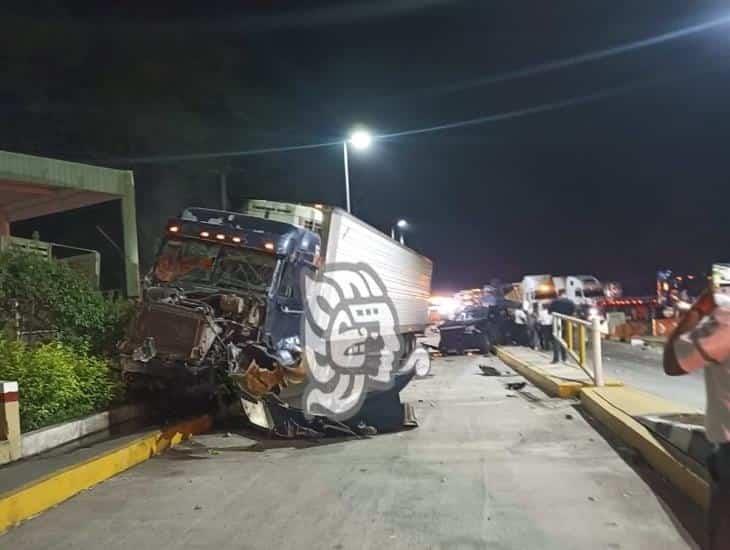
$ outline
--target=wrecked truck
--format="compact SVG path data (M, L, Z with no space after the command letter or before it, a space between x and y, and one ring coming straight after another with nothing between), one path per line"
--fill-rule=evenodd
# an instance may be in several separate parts
M190 207L169 222L152 270L145 279L143 297L120 349L124 378L132 388L155 389L179 395L218 400L225 381L232 381L240 392L240 404L250 422L282 436L322 435L332 431L367 433L390 430L415 423L411 407L400 402L399 393L414 376L413 358L418 347L416 339L426 328L432 262L339 208L250 201L242 213ZM363 265L381 286L374 304L387 302L397 341L399 366L386 373L390 380L369 386L353 414L344 414L332 404L332 396L347 383L327 372L328 352L350 361L384 354L384 337L376 332L386 307L363 307L363 296L339 292L340 303L327 303L321 286L305 291L304 278L312 280L330 265ZM307 314L313 319L312 308L326 318L333 308L345 315L329 321L337 334L360 334L339 355L329 341L314 352L303 347ZM374 372L364 359L360 371L377 381L383 371ZM312 382L325 371L325 383L312 391ZM307 400L315 400L320 407L307 407ZM347 391L352 396L354 383L350 381Z

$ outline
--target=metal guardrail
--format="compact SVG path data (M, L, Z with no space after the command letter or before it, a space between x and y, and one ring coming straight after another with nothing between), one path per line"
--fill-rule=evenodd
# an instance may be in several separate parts
M575 360L580 368L585 371L596 386L604 386L602 363L602 347L601 324L600 319L595 317L590 320L582 319L553 312L553 332L554 342L562 346L570 357ZM586 349L587 345L587 329L590 329L592 354L592 372L587 368L588 364Z

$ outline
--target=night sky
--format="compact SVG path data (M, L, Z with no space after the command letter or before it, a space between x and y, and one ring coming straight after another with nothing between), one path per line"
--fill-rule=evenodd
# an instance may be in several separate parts
M649 292L657 268L667 266L683 272L706 270L713 261L730 261L730 246L730 22L580 63L581 57L730 16L729 3L658 0L645 2L408 0L299 2L175 3L177 14L161 8L78 2L66 9L63 2L36 2L34 8L2 9L0 104L2 149L135 170L143 263L148 266L163 222L187 204L218 207L217 172L227 170L233 205L249 197L345 204L341 146L326 146L291 152L199 158L194 155L338 141L359 123L381 135L510 113L481 123L378 140L368 152L350 154L354 214L386 231L398 217L411 221L408 243L435 261L434 287L441 291L481 285L493 277L512 281L527 273L592 273L602 279L622 281L629 292ZM103 221L112 234L116 209L107 205L59 218L20 224L18 234L39 226L42 238L66 243L81 236L104 253L105 278L113 284L117 268L114 252L92 228ZM192 157L162 161L157 156ZM544 64L570 58L573 63Z

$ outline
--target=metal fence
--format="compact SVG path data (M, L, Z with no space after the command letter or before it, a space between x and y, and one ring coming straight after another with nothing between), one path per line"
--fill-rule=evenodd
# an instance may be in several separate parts
M553 327L554 345L561 345L566 351L568 356L575 360L579 367L584 370L596 386L604 386L602 363L602 329L600 319L595 317L589 320L582 319L553 312ZM588 360L586 351L589 333L591 345L592 370L588 368Z

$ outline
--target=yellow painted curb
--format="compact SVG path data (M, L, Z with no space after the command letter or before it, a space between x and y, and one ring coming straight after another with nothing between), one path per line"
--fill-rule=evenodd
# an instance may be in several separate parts
M649 394L628 388L586 388L581 393L581 403L589 412L625 443L638 451L651 466L663 475L686 495L704 509L708 508L710 493L708 483L675 458L660 442L649 429L634 419L632 415L655 413L656 414L685 412L685 408ZM635 403L634 411L627 407L617 408L615 402Z
M568 398L577 397L584 387L593 387L588 384L575 381L566 380L556 377L550 375L538 367L536 367L528 362L516 357L500 347L496 347L496 351L497 355L501 360L552 397ZM622 381L612 380L607 380L605 385L612 386L623 386Z
M187 439L192 435L206 431L212 426L212 419L209 415L184 421L162 430L157 430L100 455L50 474L7 493L0 495L0 533L18 523L34 516L91 487L116 475Z

